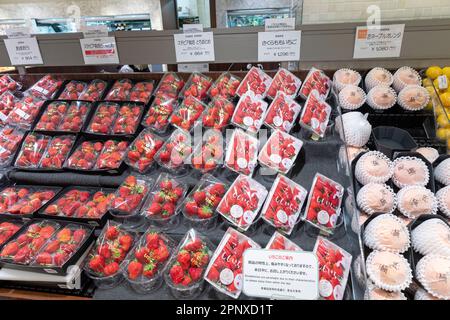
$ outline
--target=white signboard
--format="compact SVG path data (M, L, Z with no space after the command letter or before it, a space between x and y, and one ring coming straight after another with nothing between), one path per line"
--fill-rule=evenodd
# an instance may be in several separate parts
M275 31L290 30L294 30L295 28L295 18L268 18L270 19L265 19L265 31Z
M5 32L8 38L27 38L31 37L30 30L30 28L26 27L16 27L7 29L6 30Z
M201 24L183 24L183 32L186 33L190 33L203 32L203 25Z
M378 58L400 57L405 24L397 24L395 25L384 25L380 26L380 29L370 28L363 26L357 27L356 31L354 51L354 59Z
M30 37L26 38L20 38L4 39L5 45L12 65L18 66L23 65L32 65L43 64L43 61L38 43L36 37Z
M95 38L108 37L108 29L106 25L91 26L87 26L83 25L82 27L81 25L81 31L83 32L84 38Z
M119 64L119 60L116 42L114 37L103 37L99 38L90 38L80 39L80 43L82 51L85 64Z
M300 60L301 31L278 31L274 32L258 32L258 61L262 62L269 61L296 61Z
M243 258L243 291L247 296L274 299L293 299L312 300L319 298L319 287L318 289L319 275L317 256L311 252L287 251L260 249L249 249L245 251Z
M174 34L174 40L176 55L176 61L179 63L188 62L215 61L214 45L213 32L200 32L198 33L192 33Z

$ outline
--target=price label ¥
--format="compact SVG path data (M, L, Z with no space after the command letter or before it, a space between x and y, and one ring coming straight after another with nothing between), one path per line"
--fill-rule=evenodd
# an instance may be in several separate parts
M405 24L398 24L396 25L382 25L379 29L371 28L364 26L357 27L356 32L354 49L354 53L353 57L356 59L377 58L381 58L400 57Z
M258 32L258 61L262 62L271 61L296 61L300 60L301 35L301 31L278 31L274 32Z
M32 37L28 38L17 38L3 39L12 65L16 66L27 65L34 65L43 64L43 61L38 43L36 37Z
M176 55L176 59L177 63L194 62L215 61L214 43L213 32L195 32L197 33L192 33L174 34L174 42Z

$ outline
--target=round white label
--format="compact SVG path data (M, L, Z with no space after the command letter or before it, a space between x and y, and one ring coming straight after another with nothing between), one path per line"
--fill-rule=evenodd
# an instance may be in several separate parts
M247 116L243 118L243 121L244 125L248 126L252 126L254 122L253 118L252 118L248 116Z
M284 158L282 161L283 166L287 169L290 169L293 164L293 161L289 158Z
M258 128L262 125L262 121L259 119L258 119L254 121L254 126Z
M322 210L318 213L317 218L318 222L323 225L327 224L329 220L329 215L327 211L323 210Z
M279 164L282 160L281 156L278 154L271 154L269 158L270 158L271 162L276 163L274 164Z
M248 210L244 212L244 216L243 219L247 224L251 224L253 222L254 216L254 212L250 210Z
M337 214L333 214L330 216L330 220L329 218L331 226L334 227L336 224L337 218Z
M283 119L281 117L277 116L276 115L273 119L273 124L278 127L282 125L283 123Z
M340 286L339 284L335 286L333 291L333 295L335 300L342 300L343 295L343 291L341 285Z
M224 268L220 273L220 281L225 285L229 285L233 282L234 278L234 276L233 271L227 268Z
M236 289L240 291L242 288L242 274L237 274L234 279L234 285Z
M237 164L239 168L243 169L247 168L248 164L247 160L243 158L238 158L237 160Z
M297 217L295 215L291 215L290 217L289 215L288 221L289 227L292 228L294 227L297 220Z
M314 118L312 118L311 121L311 127L315 130L317 130L318 129L320 125L320 121L318 119Z
M285 224L288 220L288 216L285 211L281 210L279 210L276 215L278 220L283 224Z
M323 279L319 281L319 292L321 296L326 298L330 296L333 292L333 288L331 284L328 280Z
M241 206L237 205L233 205L230 209L230 213L233 218L238 219L243 215L243 208Z
M285 131L291 131L289 130L293 127L292 126L291 122L287 121L284 121L283 123L283 127Z

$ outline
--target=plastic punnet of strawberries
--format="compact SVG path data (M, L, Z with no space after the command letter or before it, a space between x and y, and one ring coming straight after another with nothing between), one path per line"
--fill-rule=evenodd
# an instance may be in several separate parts
M85 89L81 94L78 99L81 100L91 101L91 102L100 100L107 85L108 84L104 81L99 79L94 79L89 83Z
M169 98L176 99L183 88L185 83L183 79L173 72L169 72L164 74L157 87L154 94L155 98L160 98L166 100Z
M184 130L189 131L194 127L195 123L199 120L207 106L199 100L192 96L187 96L182 102L172 115L170 119L170 123L176 127Z
M319 293L321 297L326 300L342 300L343 298L350 269L352 257L349 253L325 238L319 236L316 241L316 243L313 251L317 256L319 263Z
M94 169L99 170L105 170L116 169L120 167L125 156L128 145L128 141L123 141L109 140L104 143L103 148L98 157L95 165Z
M276 171L283 173L287 173L293 166L303 144L301 140L281 131L277 130L274 131L261 150L258 157L259 162L263 165Z
M84 91L85 90L87 85L85 82L73 80L66 84L66 85L63 91L60 95L58 99L63 100L78 100L80 96Z
M9 166L26 132L20 129L8 126L4 126L4 127L0 129L0 167L4 167Z
M99 155L103 148L103 143L99 141L95 142L93 141L83 141L71 155L67 160L65 164L65 167L73 169L82 170L89 170L94 168L97 159Z
M29 133L26 137L23 143L20 151L15 162L15 167L24 168L37 168L46 150L51 138L48 136L33 133Z
M99 190L93 194L87 202L82 205L75 213L75 217L80 218L97 219L101 219L108 211L116 195L112 192L108 192L103 190Z
M142 213L147 219L155 221L164 221L170 219L177 213L176 209L178 205L182 200L187 191L188 187L183 183L166 173L161 173L157 179L151 191L143 208Z
M232 123L250 132L255 133L259 130L262 125L268 105L265 101L258 98L251 93L247 93L242 95L238 102L231 120Z
M112 134L133 134L136 132L143 109L143 105L133 104L122 104L118 111L117 117L115 120L114 125L112 130Z
M4 214L21 215L30 215L38 210L55 196L59 188L40 187L37 189L25 186L15 186L13 187L5 187L0 193L0 213Z
M91 104L86 102L77 101L73 101L69 106L67 111L62 120L57 128L58 131L73 132L75 133L80 131L86 120L88 113L89 109L91 108Z
M149 191L152 181L148 177L135 175L129 175L119 187L116 192L111 208L112 211L120 216L131 216L137 214L140 210Z
M202 290L198 288L203 284L203 276L210 260L212 252L212 248L205 238L198 233L195 229L190 229L181 241L176 250L174 255L170 259L167 273L165 274L166 282L171 288L175 295L181 294L184 298L186 295L198 295Z
M53 202L46 207L43 214L54 216L73 217L79 208L80 208L87 202L91 195L92 191L88 190L78 189L73 189L66 191Z
M148 291L153 288L158 284L154 282L160 279L165 268L174 249L174 241L166 235L158 231L149 228L142 236L135 247L131 250L126 259L122 262L121 266L122 272L133 288L138 288L138 291Z
M95 113L87 130L87 132L98 134L104 134L102 135L108 134L112 131L113 125L117 117L117 114L120 106L116 103L100 103Z
M267 222L286 234L291 234L293 229L298 221L299 216L307 195L307 191L301 186L297 184L293 181L282 175L278 175L273 184L266 201L262 210L262 218Z
M264 122L267 126L273 129L278 129L287 133L289 133L292 128L297 117L302 107L292 99L282 92L278 92L269 107L266 114Z
M101 280L115 278L121 275L120 265L134 245L136 240L137 240L135 235L122 229L120 224L112 221L108 221L97 240L94 246L88 255L84 268L88 275L95 280Z
M255 180L249 177L240 174L233 183L219 204L217 210L222 216L240 229L245 231L252 225L268 193L265 187Z
M327 98L331 88L331 81L329 77L325 75L324 71L314 68L312 68L309 72L304 82L303 83L299 93L304 99L307 99L311 92L315 90L319 93L320 97L324 100Z
M192 150L191 143L191 138L189 134L182 130L178 129L173 132L169 138L156 154L155 158L158 164L167 169L175 172L183 168L186 160L191 154Z
M52 267L62 267L77 251L86 240L89 234L92 230L77 224L68 224L59 230L46 244L30 265Z
M193 168L200 171L204 173L211 171L219 167L219 165L223 163L223 140L221 132L214 129L206 131L203 137L202 142L197 145L194 150L191 157L191 164Z
M19 221L20 222L10 221L12 222L7 221L3 221L1 222L0 223L0 246L1 246L9 240L15 233L19 231L19 230L23 225L23 223Z
M344 191L343 186L329 178L319 173L316 173L311 188L308 199L308 203L304 214L303 219L320 229L326 232L331 233L337 225L337 221L341 213L341 204Z
M46 131L55 131L61 122L63 118L67 111L69 103L60 101L62 102L53 102L48 105L45 110L35 127L35 130Z
M46 99L51 99L61 86L63 82L63 81L55 79L52 75L47 75L43 77L30 88L25 92L39 98Z
M146 104L148 103L152 94L154 87L154 82L152 81L142 81L144 82L139 82L135 84L131 90L129 100L131 101L138 102L142 102Z
M236 94L237 88L239 87L241 80L240 78L228 72L225 72L220 75L209 89L209 94L210 98L221 97L225 99L229 99L233 98Z
M237 299L241 293L242 289L242 283L243 279L242 272L243 255L246 250L250 248L260 249L259 245L248 237L232 228L228 228L212 257L205 274L205 280L209 282L215 289L233 298Z
M220 96L217 96L209 103L206 112L203 116L202 121L204 127L218 129L218 130L222 129L228 125L234 112L234 107L233 103Z
M154 132L164 133L169 125L169 119L177 105L177 100L174 98L163 98L156 96L142 122L143 126L151 128Z
M330 119L330 115L332 110L331 106L324 101L316 90L313 90L309 96L306 102L300 117L300 125L305 128L309 130L320 137L324 137L326 132L327 126Z
M297 251L303 251L298 245L281 234L275 231L273 235L267 244L265 249L276 250Z
M8 75L4 75L0 77L0 94L5 92L9 90L9 91L13 92L21 89L22 87L22 85L18 82L13 79Z
M44 156L41 160L40 164L40 168L57 169L61 169L67 157L75 142L75 136L66 135L68 136L57 136L53 138L49 144Z
M7 91L0 95L0 125L4 125L6 123L8 116L14 108L15 105L18 100L13 94L8 91Z
M131 80L127 79L121 79L115 81L112 87L105 97L105 100L114 101L125 101L129 100L130 93L133 86L133 84Z
M241 96L250 91L258 98L262 99L265 98L268 89L272 80L272 78L263 71L256 67L252 67L241 82L237 90L237 96Z
M234 171L240 173L251 176L257 164L258 150L258 146L259 142L258 139L250 135L239 129L235 129L233 133L227 146L227 150L225 158L225 166Z
M44 101L37 98L33 98L32 96L27 96L16 102L13 109L9 114L5 122L8 124L16 126L25 129L29 129L32 125L39 112L40 109L44 103Z
M285 94L292 99L296 97L297 93L300 88L302 83L300 79L290 72L284 68L280 68L277 72L272 81L269 87L267 94L268 98L274 99L277 94L281 92Z
M209 89L212 83L212 79L209 77L197 72L193 72L190 76L183 89L180 93L180 98L186 98L190 96L195 98L199 100L202 100L206 98Z
M164 140L160 137L152 133L150 129L148 128L142 131L129 147L127 151L125 161L128 165L136 170L141 173L147 172L151 167L154 162L154 158L158 150L163 146Z
M44 220L39 222L35 222L31 224L22 232L17 234L5 245L0 253L0 260L11 263L28 265L33 260L43 247L48 240L56 233L60 226L58 223L48 220Z

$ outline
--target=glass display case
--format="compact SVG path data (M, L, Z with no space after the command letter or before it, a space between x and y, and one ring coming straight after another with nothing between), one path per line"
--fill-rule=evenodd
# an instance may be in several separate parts
M84 17L83 20L87 26L92 26L105 25L108 27L108 31L132 31L151 30L151 20L149 14L124 14L126 15L106 16Z
M53 33L62 33L75 32L77 31L74 23L70 19L64 18L50 18L46 19L32 19L33 26L36 33L44 34Z
M284 18L293 17L293 10L287 7L283 8L269 9L254 9L232 10L227 10L227 27L238 27L259 26L263 26L265 19L274 18Z

